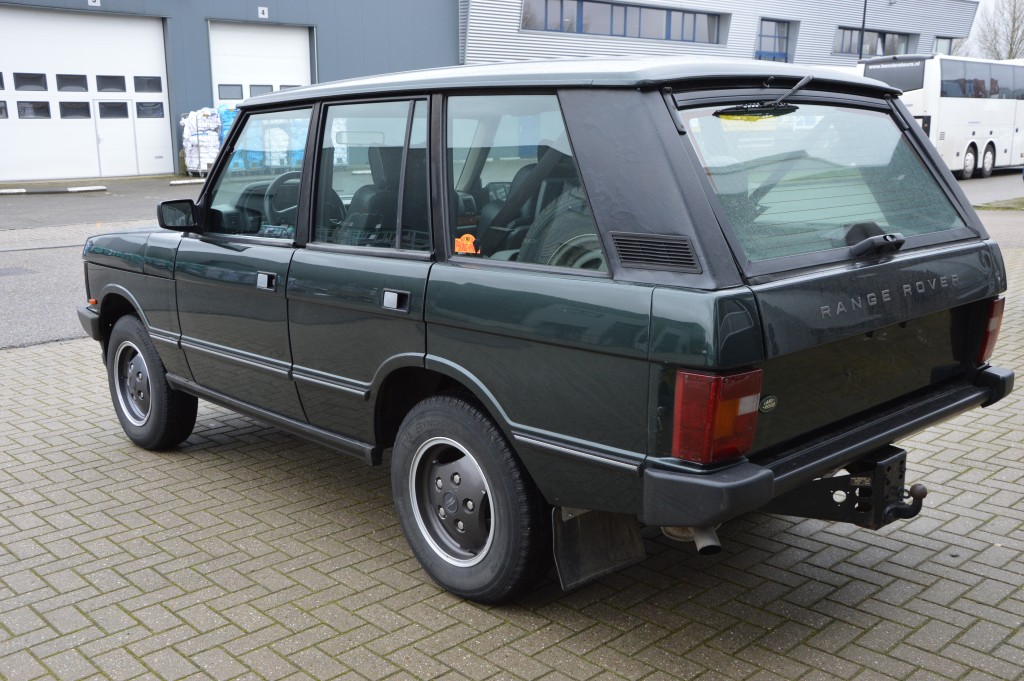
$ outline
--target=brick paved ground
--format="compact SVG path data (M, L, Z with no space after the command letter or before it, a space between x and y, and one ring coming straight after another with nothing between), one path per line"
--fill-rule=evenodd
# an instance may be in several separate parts
M127 444L112 412L95 342L76 340L0 352L0 677L9 681L103 679L545 678L550 679L1015 679L1024 675L1024 494L1022 390L990 409L976 411L913 438L910 479L928 484L927 508L918 518L872 532L839 525L752 513L721 528L724 551L714 558L697 557L691 547L653 539L646 562L565 595L550 581L521 603L492 609L463 602L436 588L417 566L395 522L386 467L373 469L202 402L196 432L181 452L154 454ZM1020 370L1024 356L1024 251L1019 241L1005 251L1013 283L996 362Z

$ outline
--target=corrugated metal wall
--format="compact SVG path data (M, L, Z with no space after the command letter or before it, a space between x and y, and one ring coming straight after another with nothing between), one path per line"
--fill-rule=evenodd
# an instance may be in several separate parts
M756 3L724 0L713 2L698 0L636 0L639 5L696 11L724 15L721 29L723 44L703 44L644 39L520 30L522 0L460 0L469 5L468 20L464 36L464 63L476 63L534 58L683 54L743 58L753 58L761 18L792 22L796 30L793 62L853 66L857 57L832 54L837 27L860 28L864 3L858 0L762 0ZM967 37L979 3L968 0L867 0L867 30L912 34L909 52L931 52L935 37Z

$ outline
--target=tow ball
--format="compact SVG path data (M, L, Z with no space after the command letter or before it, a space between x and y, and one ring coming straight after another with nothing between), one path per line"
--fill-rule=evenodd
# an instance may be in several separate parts
M793 516L852 523L870 529L878 529L896 520L914 518L920 511L928 491L923 484L914 484L908 490L904 485L906 469L906 450L888 445L845 467L846 473L815 480L776 498L762 509L767 512Z

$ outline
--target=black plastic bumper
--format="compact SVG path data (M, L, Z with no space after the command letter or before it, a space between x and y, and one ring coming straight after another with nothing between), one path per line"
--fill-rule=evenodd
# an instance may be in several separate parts
M643 473L643 523L652 526L682 526L705 527L713 526L762 507L776 497L798 488L804 484L845 466L899 439L972 408L989 405L1006 396L1013 389L1014 375L1012 371L996 367L989 367L978 372L973 385L965 384L938 389L908 405L899 405L848 425L844 430L803 443L796 449L708 472L685 470L669 461L646 468Z
M93 340L100 341L102 338L101 333L99 312L87 306L78 308L77 312L79 320L84 330Z

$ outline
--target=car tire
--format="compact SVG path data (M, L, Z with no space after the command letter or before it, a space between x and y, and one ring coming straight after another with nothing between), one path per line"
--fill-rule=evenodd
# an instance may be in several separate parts
M991 176L993 172L995 163L995 149L989 144L985 149L979 169L981 178L987 178Z
M172 389L166 380L165 369L146 330L138 318L130 315L120 318L113 327L107 345L107 364L108 382L115 411L125 433L132 442L145 449L160 450L175 446L188 438L195 425L198 401L194 396Z
M391 473L394 499L400 525L418 561L433 580L455 595L484 604L507 601L531 587L550 567L552 555L546 503L499 428L482 409L459 395L440 395L423 400L410 411L400 427L392 455Z
M969 146L964 154L963 168L958 174L960 180L968 180L972 178L977 168L977 149L973 146Z

